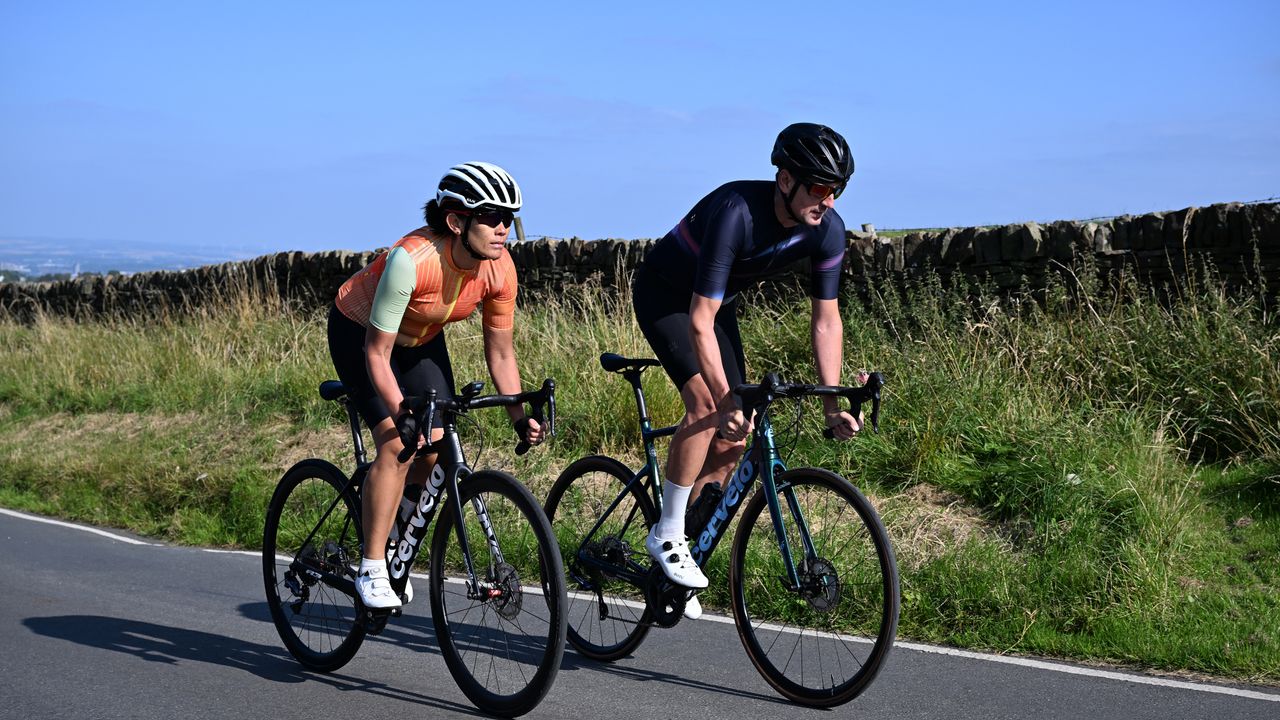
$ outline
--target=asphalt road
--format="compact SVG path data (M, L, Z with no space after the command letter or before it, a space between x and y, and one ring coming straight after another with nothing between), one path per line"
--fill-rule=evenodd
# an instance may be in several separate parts
M263 597L258 556L159 544L121 532L72 527L0 509L0 718L182 718L451 718L480 716L456 687L438 651L424 595L378 637L369 639L348 666L328 675L304 671L284 650L270 621ZM947 649L900 642L874 686L853 702L828 712L795 706L774 693L749 664L731 622L704 619L653 632L632 658L601 665L567 651L555 686L528 718L779 718L1088 718L1095 720L1192 718L1242 720L1280 717L1280 688L1194 683L1053 662L954 653Z

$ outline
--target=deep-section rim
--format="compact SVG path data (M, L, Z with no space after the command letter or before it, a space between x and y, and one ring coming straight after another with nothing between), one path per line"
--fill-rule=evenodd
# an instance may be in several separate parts
M884 666L895 637L900 601L898 575L888 534L870 502L849 482L835 473L817 468L800 468L785 471L776 480L778 486L824 485L845 499L853 508L876 549L883 595L880 625L872 650L858 672L846 681L831 688L810 688L794 681L776 668L757 639L746 609L746 601L742 588L742 564L751 529L762 512L767 513L763 489L752 498L740 519L734 544L730 570L730 587L736 628L750 659L769 684L786 697L798 703L815 707L831 707L848 702L866 690ZM772 525L768 523L769 542L776 544L772 535Z
M473 673L456 642L443 596L446 585L455 584L446 579L444 564L449 545L456 545L455 517L450 496L444 498L445 504L437 514L431 549L429 585L433 620L442 654L452 675L465 695L482 710L498 715L512 717L527 713L538 705L552 686L562 661L566 638L565 606L567 601L559 552L550 525L543 511L526 487L511 475L500 471L486 470L469 475L460 482L461 501L464 513L475 514L471 499L481 493L497 494L509 500L531 528L538 547L541 596L546 597L547 629L544 648L533 650L541 655L535 673L517 693L503 694L489 690ZM468 544L475 548L477 540L468 525ZM507 561L512 561L509 544L503 551ZM523 612L531 612L526 594ZM520 581L528 593L529 578ZM499 535L500 546L507 545ZM473 562L487 560L473 557ZM488 609L481 603L481 612Z
M618 620L619 625L629 625L631 629L621 641L608 645L594 643L577 630L575 618L587 623L591 623L594 612L590 605L595 604L595 597L585 601L589 606L577 610L571 605L567 614L569 619L568 638L571 645L582 655L597 661L610 662L631 655L648 634L653 613L647 605L636 615L634 624ZM579 459L566 468L556 480L546 502L546 511L554 532L556 528L555 514L573 483L588 473L599 472L613 477L619 481L619 493L636 475L621 462L608 456L593 455ZM643 488L637 485L632 488L631 495L639 506L646 531L656 520L656 510ZM571 559L563 558L566 573L571 567ZM586 594L589 590L583 588L576 591ZM572 583L566 574L566 587ZM633 549L644 553L643 546ZM575 598L580 603L584 602L583 598ZM624 599L617 599L616 603L623 603Z

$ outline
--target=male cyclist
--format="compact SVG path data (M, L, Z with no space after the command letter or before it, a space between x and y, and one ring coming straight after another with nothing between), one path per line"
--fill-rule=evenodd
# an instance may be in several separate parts
M685 539L684 516L692 491L711 481L722 483L740 456L753 425L731 390L744 381L745 360L736 315L740 291L802 259L810 260L811 336L819 383L838 386L842 361L842 324L837 305L839 277L845 250L845 225L833 207L855 169L845 138L827 126L799 122L784 129L776 139L771 158L777 169L774 181L736 181L721 186L702 199L668 234L653 246L634 276L633 301L638 324L662 365L679 390L686 412L671 442L664 483L662 516L649 533L645 546L673 583L695 589L707 587L708 580L692 559ZM859 420L839 409L836 398L824 397L825 421L839 439L849 439L860 430ZM691 598L684 613L693 619L702 613L696 598Z

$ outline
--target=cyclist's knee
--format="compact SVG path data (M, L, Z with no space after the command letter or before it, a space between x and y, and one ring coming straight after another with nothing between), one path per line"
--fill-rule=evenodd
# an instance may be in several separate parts
M746 445L746 438L736 441L727 439L717 434L713 440L709 453L718 457L721 456L740 456Z
M695 376L681 389L681 397L685 407L686 420L691 423L700 421L716 415L716 404L701 376Z
M380 450L386 445L393 442L399 444L399 434L392 419L388 417L371 428L371 435L376 447Z

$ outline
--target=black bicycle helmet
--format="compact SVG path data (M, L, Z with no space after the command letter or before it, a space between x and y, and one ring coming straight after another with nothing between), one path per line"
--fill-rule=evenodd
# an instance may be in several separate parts
M841 135L827 126L811 123L795 123L785 128L778 136L772 152L771 161L773 165L787 170L800 181L837 185L844 185L854 172L854 163L848 144Z

